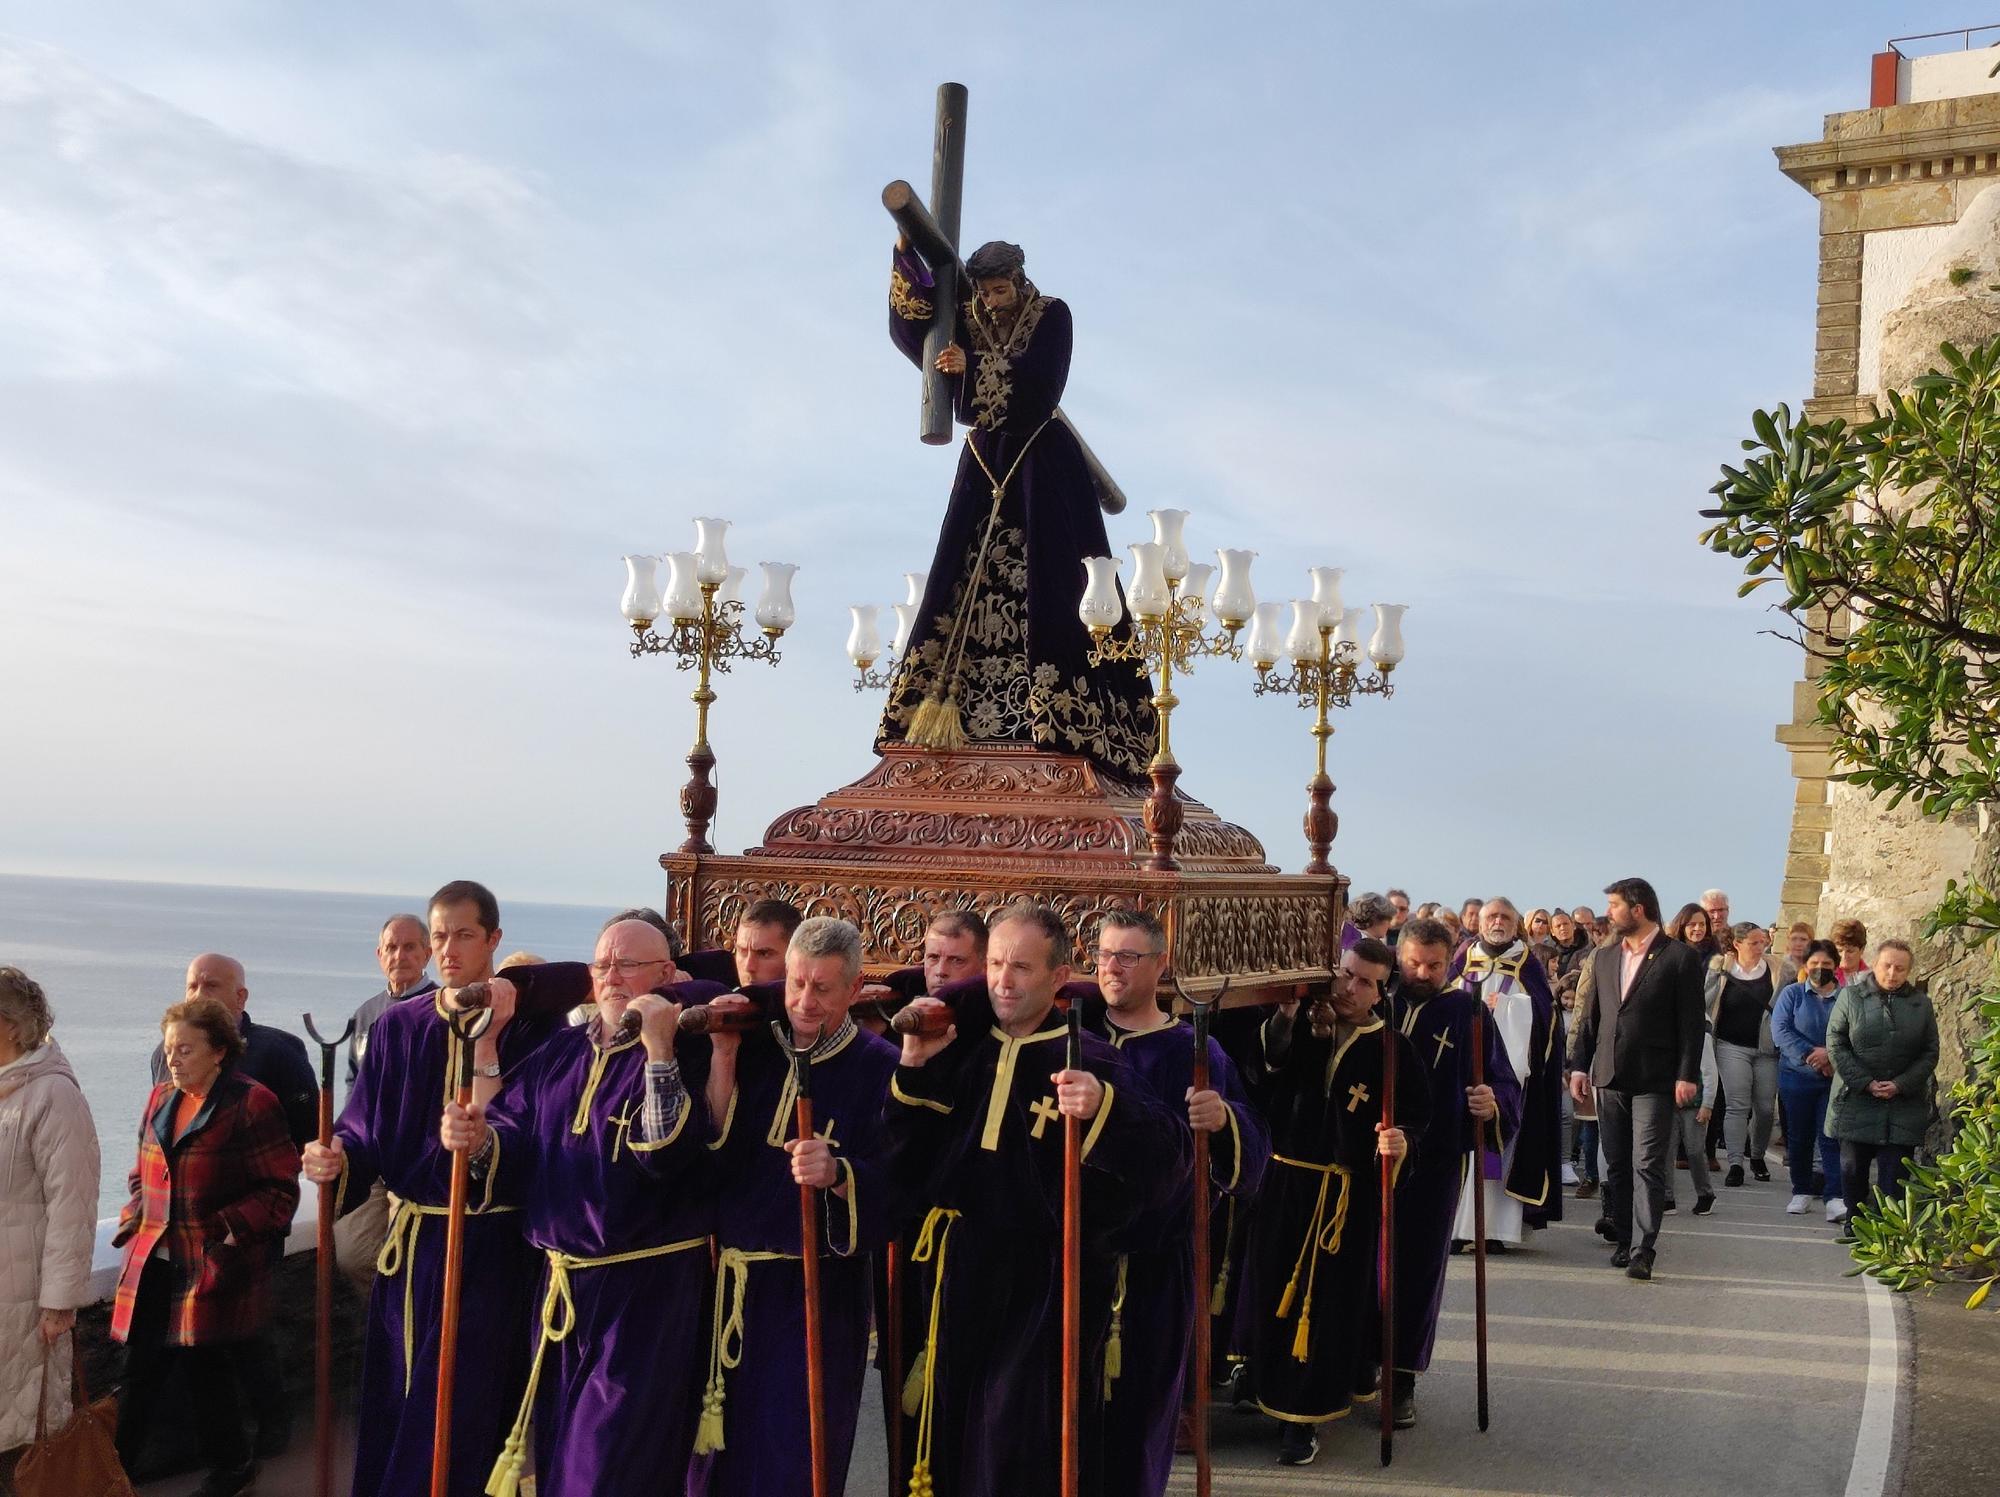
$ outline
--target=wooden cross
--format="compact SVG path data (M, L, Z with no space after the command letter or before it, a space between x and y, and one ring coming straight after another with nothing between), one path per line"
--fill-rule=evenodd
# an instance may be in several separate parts
M1442 1031L1436 1036L1437 1042L1437 1050L1433 1060L1434 1067L1442 1063L1447 1048L1455 1048L1454 1042L1447 1033Z
M1043 1136L1046 1126L1060 1116L1060 1110L1052 1097L1046 1097L1034 1103L1029 1110L1035 1116L1036 1120L1031 1132L1031 1137L1038 1140Z
M1365 1084L1357 1083L1349 1088L1350 1100L1346 1110L1351 1113L1355 1112L1360 1104L1370 1099L1370 1094Z

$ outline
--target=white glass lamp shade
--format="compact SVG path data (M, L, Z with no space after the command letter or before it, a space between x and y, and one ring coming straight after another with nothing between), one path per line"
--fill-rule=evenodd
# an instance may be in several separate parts
M906 602L913 607L921 605L927 583L928 574L924 571L914 571L903 574L907 592Z
M630 623L648 626L661 612L661 598L656 579L657 557L649 555L627 555L623 559L627 568L627 583L621 602L621 612Z
M1167 582L1179 582L1187 575L1190 561L1184 538L1184 529L1189 513L1183 510L1161 509L1148 512L1155 528L1154 543L1161 548L1160 568Z
M849 609L852 621L846 647L849 658L859 668L865 670L874 664L881 654L881 640L877 625L878 605L852 605Z
M1381 671L1388 672L1405 658L1405 650L1401 621L1408 605L1392 604L1375 604L1375 630L1368 647L1369 657Z
M693 552L668 553L669 579L664 598L664 610L677 622L697 620L702 617L702 598L697 579L697 558Z
M1086 588L1079 604L1079 617L1086 627L1094 631L1111 629L1117 625L1123 614L1124 606L1118 592L1117 581L1121 561L1110 557L1091 557L1083 559L1087 574Z
M1207 564L1195 564L1188 567L1182 586L1180 596L1184 599L1192 599L1205 606L1214 567Z
M1367 615L1367 610L1359 606L1343 610L1333 633L1333 644L1337 647L1344 644L1353 646L1358 650Z
M1344 569L1336 567L1315 567L1308 570L1312 588L1312 600L1319 607L1328 626L1338 626L1342 620L1343 608L1341 585Z
M695 522L697 533L695 552L697 558L696 579L700 584L718 586L727 580L729 568L725 547L725 538L730 522L715 518L697 518Z
M919 607L919 603L900 603L891 606L897 623L892 646L893 653L899 657L904 653L914 627Z
M1220 574L1215 588L1212 607L1215 614L1225 625L1234 627L1251 618L1259 610L1251 584L1250 569L1256 553L1250 550L1223 549L1217 553L1220 564Z
M764 562L759 564L764 577L763 590L755 609L754 616L757 624L768 634L781 634L795 623L796 612L791 593L792 580L798 568L795 564Z
M1274 666L1284 653L1282 618L1284 604L1280 602L1269 602L1255 605L1248 637L1245 643L1245 654L1253 666L1261 671Z
M1293 600L1290 626L1284 641L1284 652L1295 663L1312 663L1320 660L1321 642L1319 630L1320 616L1317 605L1309 600Z
M1162 562L1162 548L1159 542L1141 542L1130 545L1135 570L1127 591L1127 604L1135 617L1154 619L1162 617L1169 607L1170 596Z
M718 591L716 601L718 605L742 602L741 592L742 584L747 574L747 569L740 566L732 565L727 568L727 576Z

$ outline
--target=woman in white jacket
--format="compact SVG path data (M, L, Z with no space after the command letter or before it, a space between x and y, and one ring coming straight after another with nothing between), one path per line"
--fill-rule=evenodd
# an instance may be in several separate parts
M88 1298L99 1182L99 1148L91 1114L71 1068L51 1036L52 1016L41 987L16 968L0 966L0 1482L10 1474L19 1449L33 1440L45 1353L49 1358L47 1425L59 1429L70 1417L71 1360L76 1311Z

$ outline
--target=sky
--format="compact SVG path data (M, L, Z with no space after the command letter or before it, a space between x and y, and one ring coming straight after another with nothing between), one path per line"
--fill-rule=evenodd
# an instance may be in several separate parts
M621 555L686 548L697 514L729 517L734 558L800 564L782 663L723 676L713 720L723 851L868 768L878 694L855 694L842 650L849 604L898 600L901 572L928 566L955 455L917 442L917 377L886 339L887 180L926 182L935 85L969 86L965 239L1020 241L1037 285L1071 304L1078 334L1064 405L1133 500L1112 545L1148 538L1147 508L1186 508L1192 548L1254 547L1260 597L1298 596L1308 564L1343 565L1348 601L1409 604L1395 698L1355 701L1331 742L1340 867L1362 888L1590 903L1611 877L1650 876L1670 905L1719 883L1745 913L1775 912L1793 785L1773 727L1789 717L1800 658L1697 536L1706 491L1758 408L1809 393L1817 209L1774 165L1771 147L1818 138L1823 113L1864 105L1882 11L1862 4L1019 4L983 13L858 3L261 3L257 0L0 1L0 871L373 891L481 877L508 898L657 903L693 726L689 677L626 653ZM1301 867L1309 717L1252 693L1249 667L1209 660L1184 684L1173 733L1185 790L1253 830L1282 868ZM1965 19L1913 5L1897 24L1915 32Z

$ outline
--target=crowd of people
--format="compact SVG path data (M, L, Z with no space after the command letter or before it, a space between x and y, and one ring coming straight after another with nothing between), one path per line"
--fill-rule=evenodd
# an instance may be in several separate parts
M281 1365L270 1339L272 1269L306 1182L332 1191L340 1265L369 1298L352 1492L387 1497L430 1491L452 1175L469 1180L449 1443L452 1493L551 1497L809 1492L813 1413L835 1491L852 1457L872 1346L891 1470L916 1495L1053 1492L1063 1427L1064 1136L1075 1132L1081 1158L1082 1490L1157 1495L1187 1434L1191 1341L1205 1317L1221 1399L1270 1418L1281 1463L1312 1463L1322 1423L1384 1397L1399 1429L1415 1425L1453 1253L1508 1254L1575 1200L1595 1201L1613 1267L1650 1279L1681 1156L1702 1216L1725 1190L1770 1178L1767 1153L1781 1126L1794 1215L1819 1202L1838 1227L1871 1190L1894 1192L1929 1123L1938 1028L1905 944L1839 921L1827 934L1735 920L1718 890L1667 919L1645 880L1609 885L1604 914L1487 899L1416 907L1400 889L1352 899L1333 981L1279 1003L1217 1013L1205 1054L1166 998L1169 935L1151 913L1111 911L1087 938L1036 903L940 914L925 933L922 964L869 981L856 928L767 899L741 912L729 948L690 952L655 910L608 919L589 964L504 957L498 901L478 883L455 881L378 932L384 989L356 1012L345 1107L321 1144L315 1079L299 1038L251 1021L243 966L219 952L196 956L162 1025L123 1213L112 1333L127 1349L116 1444L139 1475L167 1385L184 1388L213 1497L240 1494L291 1433ZM0 966L0 1174L7 1235L0 1452L33 1439L45 1365L49 1423L66 1419L72 1330L87 1292L99 1144L40 986L19 969ZM807 1398L801 1187L808 1188L820 1284L818 1402ZM1394 1202L1393 1363L1382 1367L1376 1226ZM1194 1281L1195 1191L1212 1200L1211 1281ZM1195 1137L1207 1141L1208 1179L1192 1179Z

